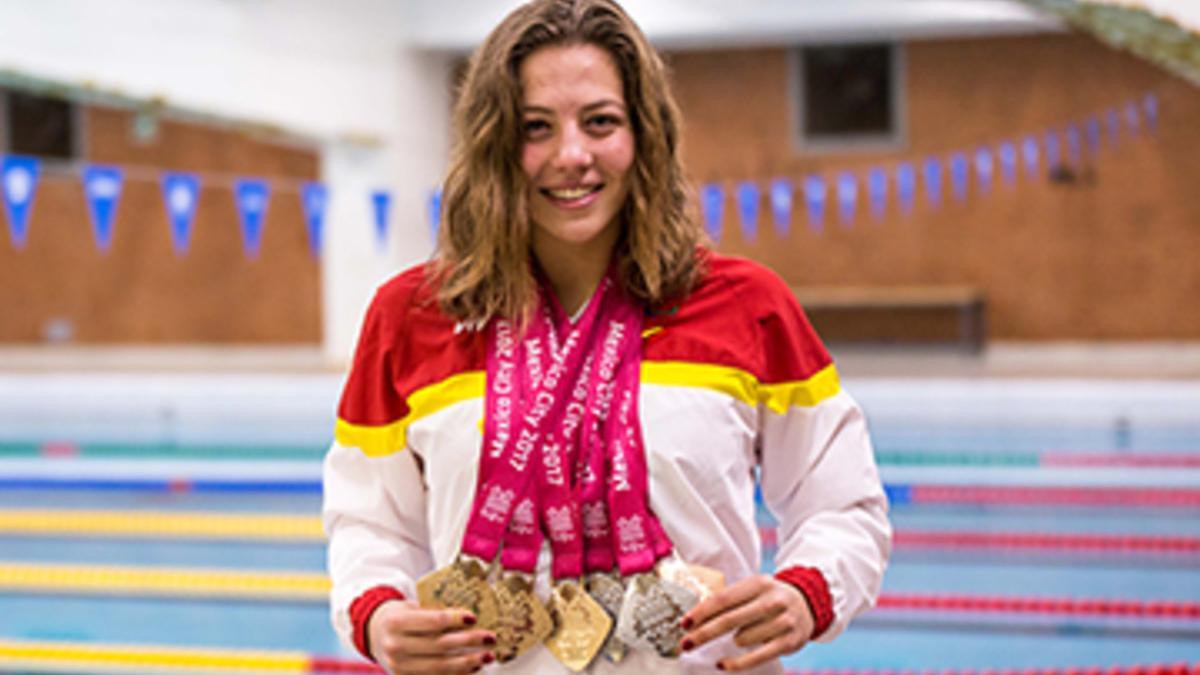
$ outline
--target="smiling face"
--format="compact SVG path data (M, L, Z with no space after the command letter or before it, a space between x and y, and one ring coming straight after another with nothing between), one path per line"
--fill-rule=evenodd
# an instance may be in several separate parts
M530 186L528 194L534 252L544 263L549 255L606 262L619 236L619 215L629 191L629 170L634 161L635 143L624 96L622 79L611 57L604 49L588 43L540 48L522 61L519 73L522 92L522 142L521 165Z

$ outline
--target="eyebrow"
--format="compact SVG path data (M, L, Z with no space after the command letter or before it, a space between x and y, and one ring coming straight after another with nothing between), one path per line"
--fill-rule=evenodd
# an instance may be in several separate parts
M582 111L587 112L600 108L611 106L619 108L623 111L626 109L626 105L615 99L602 99L583 106ZM533 112L551 114L555 111L551 109L543 106L526 105L521 108L523 113Z

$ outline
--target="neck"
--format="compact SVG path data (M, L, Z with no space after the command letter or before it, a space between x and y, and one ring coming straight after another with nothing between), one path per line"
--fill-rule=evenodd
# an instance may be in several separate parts
M571 316L575 315L592 296L606 272L610 261L613 245L579 247L559 245L559 242L535 242L533 249L538 263L564 311Z

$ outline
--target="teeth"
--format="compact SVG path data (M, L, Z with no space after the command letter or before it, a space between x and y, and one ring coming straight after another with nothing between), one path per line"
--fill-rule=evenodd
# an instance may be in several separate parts
M580 198L592 192L593 188L580 187L575 188L552 190L547 191L554 198L566 200L571 200Z

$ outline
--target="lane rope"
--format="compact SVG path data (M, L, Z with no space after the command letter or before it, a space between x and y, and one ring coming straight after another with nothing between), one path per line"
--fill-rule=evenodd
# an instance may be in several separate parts
M228 598L283 601L327 602L331 584L324 574L288 571L248 571L130 566L96 566L16 563L0 562L0 589L27 593Z

